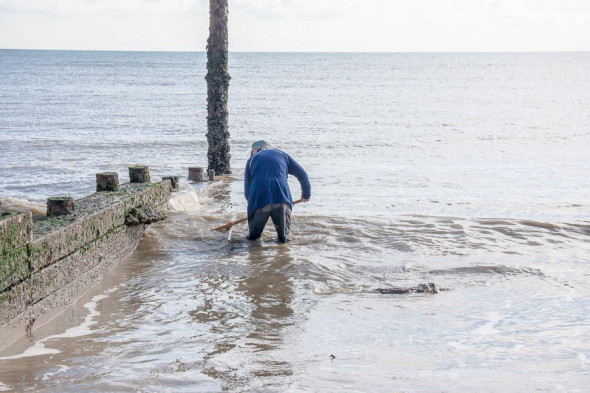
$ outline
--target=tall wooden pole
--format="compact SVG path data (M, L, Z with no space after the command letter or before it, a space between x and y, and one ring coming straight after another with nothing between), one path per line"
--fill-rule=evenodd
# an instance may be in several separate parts
M230 164L230 154L228 122L228 109L227 105L230 76L228 70L228 0L210 0L210 33L207 43L207 67L208 111L207 122L208 130L207 134L208 146L208 170L213 169L219 175L231 173Z

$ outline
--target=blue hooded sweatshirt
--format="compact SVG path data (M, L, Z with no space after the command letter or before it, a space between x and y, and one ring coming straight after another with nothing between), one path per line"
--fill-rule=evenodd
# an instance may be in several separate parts
M248 201L248 219L252 217L255 211L269 204L284 203L288 203L292 206L293 202L287 180L289 174L296 177L301 185L302 192L301 196L306 199L310 199L311 189L307 173L297 162L286 153L277 149L269 149L260 151L251 157L247 162L245 172L245 196Z

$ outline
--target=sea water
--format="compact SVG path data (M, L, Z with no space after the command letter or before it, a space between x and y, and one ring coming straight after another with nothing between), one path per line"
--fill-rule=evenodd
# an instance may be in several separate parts
M372 54L230 53L229 119L233 175L199 196L186 181L172 199L168 220L150 226L135 254L118 265L105 280L61 316L0 354L0 389L43 391L300 391L459 392L586 391L590 383L590 133L590 53ZM125 181L127 165L148 164L153 178L173 174L186 175L188 166L206 166L206 57L204 53L23 51L1 50L0 55L0 196L3 208L28 208L41 215L45 197L59 195L84 196L94 191L94 173L117 170ZM246 213L242 177L251 142L262 138L287 152L308 171L312 187L311 202L294 206L292 219L293 243L280 246L270 224L259 242L247 242L245 225L236 227L231 245L226 245L226 234L209 230ZM438 294L385 295L375 291L380 288L409 287L432 281L443 290ZM294 199L300 195L297 180L290 182Z

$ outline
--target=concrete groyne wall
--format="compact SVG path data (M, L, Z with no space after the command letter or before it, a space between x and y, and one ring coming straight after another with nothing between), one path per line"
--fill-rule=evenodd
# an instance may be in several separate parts
M20 336L30 331L34 324L42 322L70 304L104 276L113 265L130 255L136 248L147 224L158 219L159 211L166 207L172 187L170 178L157 183L138 183L124 184L115 191L98 192L75 201L75 211L71 214L33 219L31 213L1 213L0 222L0 349L4 348Z

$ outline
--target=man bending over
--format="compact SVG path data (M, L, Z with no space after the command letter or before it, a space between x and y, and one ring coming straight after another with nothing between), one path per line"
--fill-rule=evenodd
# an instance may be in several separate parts
M297 162L286 153L278 149L272 149L266 141L261 140L252 144L251 156L247 162L245 172L245 196L248 201L248 218L249 232L248 239L253 240L260 238L267 221L271 218L277 232L279 242L284 243L290 241L290 218L293 202L287 180L289 174L298 178L302 191L301 198L303 202L309 201L311 192L309 180L306 172Z

